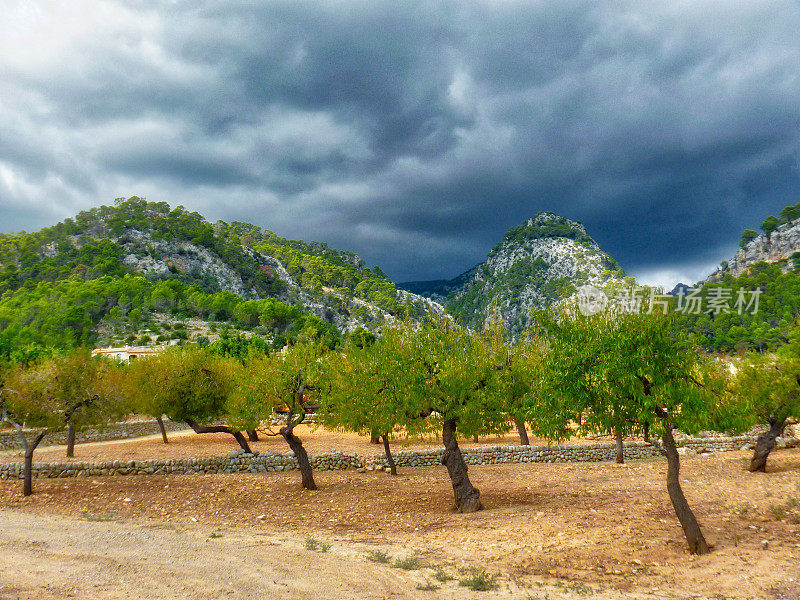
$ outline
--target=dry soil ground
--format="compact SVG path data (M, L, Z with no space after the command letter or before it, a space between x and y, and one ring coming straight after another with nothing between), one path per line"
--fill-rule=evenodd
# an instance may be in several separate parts
M23 500L19 482L0 482L0 598L205 598L232 597L294 598L579 598L765 598L797 600L800 594L800 449L776 451L766 475L744 471L746 452L685 457L681 477L687 496L716 551L704 557L690 557L665 490L665 462L659 459L616 464L528 464L470 467L470 473L487 509L471 516L452 513L452 491L444 468L401 469L396 479L382 472L317 472L318 492L302 491L297 473L84 478L34 481L35 495ZM78 447L79 460L113 451L114 458L148 456L154 440ZM480 593L459 585L471 569L496 574L497 589ZM393 558L418 557L421 568L408 570L368 560L369 552L382 552ZM360 444L375 453L366 440L338 443L325 438L308 444L313 451ZM170 444L170 452L181 455L180 445L215 436L184 436ZM201 442L231 449L229 437ZM437 582L437 568L456 579ZM275 440L255 444L262 449Z
M189 430L167 434L172 443L164 445L159 434L143 438L76 445L74 461L159 458L195 457L220 455L239 447L232 436L224 434L204 434L200 435ZM371 444L368 437L354 434L301 425L294 430L310 453L320 453L336 449L343 452L371 455L383 452L382 445ZM250 443L253 450L286 453L289 449L282 437L261 434L260 441ZM508 434L492 437L480 437L478 445L471 440L465 440L458 442L465 448L490 445L519 443L517 435ZM38 448L35 457L36 462L67 461L63 446ZM419 448L440 447L440 440L432 439L428 440L393 441L392 446L395 451ZM0 451L0 462L22 461L22 451ZM569 443L596 443L597 440L577 439ZM531 437L531 444L546 444L546 441ZM611 444L611 438L599 438Z

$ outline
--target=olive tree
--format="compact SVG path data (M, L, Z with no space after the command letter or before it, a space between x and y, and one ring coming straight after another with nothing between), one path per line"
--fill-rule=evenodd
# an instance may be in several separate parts
M550 411L567 420L576 420L579 414L585 415L585 428L605 431L620 427L644 427L647 423L651 432L661 437L660 448L668 460L667 489L674 509L681 524L691 553L706 554L710 548L686 499L680 483L680 460L672 430L678 428L687 433L697 432L707 425L721 408L719 398L721 386L713 368L702 369L704 360L690 339L673 337L669 317L661 314L607 313L585 316L574 310L566 309L559 314L540 314L537 318L546 331L549 347L547 377L552 393Z

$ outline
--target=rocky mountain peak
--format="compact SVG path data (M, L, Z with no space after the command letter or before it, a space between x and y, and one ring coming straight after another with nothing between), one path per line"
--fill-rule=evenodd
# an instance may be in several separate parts
M527 325L533 307L545 307L569 297L582 285L604 286L611 278L620 278L622 274L616 261L600 249L582 224L550 212L540 212L507 232L489 254L486 261L452 280L431 282L427 289L424 282L414 282L413 289L419 293L443 301L447 309L470 327L482 328L495 306L513 335L521 333Z
M779 263L785 272L792 269L794 260L800 257L800 219L796 219L781 225L769 234L765 233L759 235L744 245L729 261L724 261L705 281L716 281L726 274L730 274L736 277L744 273L754 264L758 262Z

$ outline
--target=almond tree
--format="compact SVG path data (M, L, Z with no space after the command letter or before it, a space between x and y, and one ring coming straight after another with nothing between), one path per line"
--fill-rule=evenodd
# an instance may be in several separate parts
M374 423L384 431L400 430L411 436L441 432L445 449L441 462L447 469L453 487L456 511L467 513L482 509L479 490L469 481L468 470L457 441L457 432L467 437L481 433L493 433L508 430L508 419L499 408L497 397L487 392L493 365L486 341L443 317L415 327L408 324L399 324L386 327L381 338L368 349L381 357L366 363L350 362L355 374L342 380L342 387L337 393L342 401L351 393L357 400L346 409L353 412L344 418L351 423ZM387 390L382 390L383 383L375 369L384 364L390 373L386 380ZM382 404L373 395L380 393Z
M769 429L759 435L748 470L752 472L765 472L768 458L775 446L777 438L782 435L791 418L800 416L800 361L795 356L795 346L793 341L776 356L767 356L754 353L749 354L738 368L735 386L737 406L743 415L748 417L751 425L757 423L768 423Z
M209 424L228 418L228 400L233 388L233 378L236 365L234 360L209 354L200 349L189 347L173 347L155 356L138 360L129 366L131 400L138 413L160 417L164 414L174 422L186 422L197 434L212 433L226 433L232 435L245 453L252 453L250 446L240 430L225 424Z
M319 360L326 350L325 346L302 339L285 352L275 352L269 355L258 354L251 356L237 372L229 406L232 423L242 429L254 430L260 428L267 435L281 435L296 457L301 474L303 488L317 490L310 461L301 439L295 434L295 429L316 406L313 398L317 390L317 380L320 367ZM268 423L280 415L284 424L276 431L268 427L263 427L261 423Z
M660 314L606 313L586 317L574 310L567 310L558 315L538 314L537 319L545 328L549 345L547 379L552 392L550 411L560 415L566 421L575 421L579 414L587 415L588 429L609 430L629 422L642 428L647 422L651 431L662 438L660 447L668 462L667 491L693 554L709 553L710 548L684 495L679 478L680 461L673 433L676 427L687 433L697 432L719 416L721 388L719 379L712 376L714 369L701 369L702 358L691 340L672 337L669 318Z
M392 475L397 475L396 464L392 455L389 440L391 434L397 430L400 419L396 411L401 404L401 397L406 393L405 380L405 362L402 355L395 352L392 343L365 344L350 340L341 351L329 353L324 363L323 376L320 382L320 409L318 413L327 426L355 432L377 438L383 443L385 455ZM391 336L397 331L393 330L387 334Z
M92 358L87 351L77 351L68 355L56 357L27 367L20 367L9 373L0 393L0 411L3 421L8 422L16 429L20 443L24 451L23 478L23 495L27 496L32 493L32 465L34 452L48 433L66 426L72 431L85 426L98 424L119 417L127 411L117 391L116 371L112 365L100 358ZM28 441L22 425L39 428L32 440ZM74 446L74 433L70 438Z
M541 387L541 373L543 357L542 343L534 330L528 330L515 340L510 340L501 318L493 318L483 332L483 338L490 352L491 368L486 393L491 395L498 409L516 428L522 445L530 445L526 421L534 398L547 391ZM539 418L534 423L536 433L540 433L539 428L545 424L545 418Z

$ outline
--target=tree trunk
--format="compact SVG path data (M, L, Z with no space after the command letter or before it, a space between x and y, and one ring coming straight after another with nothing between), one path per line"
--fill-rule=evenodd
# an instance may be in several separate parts
M525 422L520 419L516 421L516 424L520 440L520 445L529 446L530 444Z
M74 427L71 422L70 424L68 424L67 436L67 440L66 457L74 457L75 437L76 433Z
M227 433L233 436L245 452L252 454L252 452L247 441L240 431L231 429L230 427L221 425L215 426L202 426L190 419L185 419L185 421L197 434L208 433Z
M156 417L162 437L162 439L164 444L168 444L169 442L166 431L162 416Z
M373 444L380 444L380 438L378 434L374 432L371 432L370 437L370 443Z
M616 451L616 462L619 464L624 464L624 445L623 438L621 433L618 429L615 431Z
M256 430L247 430L248 438L248 440L252 442L256 442L260 440L259 439L258 434Z
M680 466L680 461L672 431L669 423L665 423L666 428L663 437L663 448L668 461L667 488L676 514L680 522L689 545L689 549L692 554L706 554L711 550L703 535L699 525L686 499L680 484L679 476Z
M442 458L442 464L446 466L453 485L456 509L462 513L471 513L482 509L479 490L472 485L469 479L466 465L456 439L456 433L457 423L455 419L444 420L442 436L445 448Z
M396 476L397 474L396 464L393 457L390 447L388 437L385 433L382 437L385 455L390 468L391 475Z
M284 438L297 459L302 479L302 487L309 490L314 490L318 489L314 481L312 469L307 452L303 446L301 441L298 437L294 435L292 429L286 427L280 428L280 433Z
M754 472L766 472L766 465L768 456L775 446L777 437L782 435L787 424L787 419L779 422L774 418L770 418L769 422L770 428L769 430L760 434L757 440L755 450L749 467L749 471Z
M473 437L473 441L474 443L478 443L479 441L479 439L477 435L474 435Z
M41 432L34 440L31 444L26 444L25 449L23 471L23 496L28 496L32 495L32 465L34 452L46 434L46 432Z

